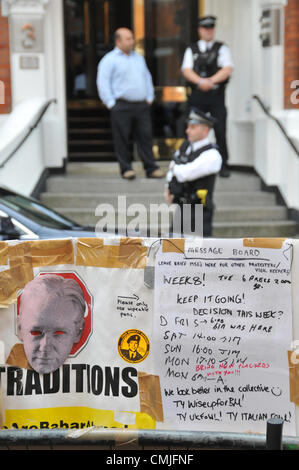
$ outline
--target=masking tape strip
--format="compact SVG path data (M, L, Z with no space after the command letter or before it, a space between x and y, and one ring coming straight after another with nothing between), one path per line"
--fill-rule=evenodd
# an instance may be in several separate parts
M29 280L33 277L32 263L32 259L30 249L30 245L26 242L22 242L24 243L20 243L13 245L9 245L8 250L9 259L9 263L10 269L16 268L20 268L20 267L24 268L24 274L27 274Z
M73 241L70 239L62 239L60 240L38 240L30 242L30 247L33 267L52 266L64 264L74 264L74 252Z
M119 259L121 263L129 268L134 268L145 269L147 256L148 251L146 246L144 246L141 239L131 238L125 238L120 240L119 253Z
M163 239L162 246L162 252L165 253L177 253L184 254L185 252L185 239Z
M245 247L264 248L281 249L284 241L287 239L283 238L246 238L248 239L243 239L243 246Z
M145 413L149 415L156 421L163 422L164 418L163 413L162 397L161 393L160 382L159 376L148 374L142 372L138 372L139 395L140 401L140 412Z
M76 265L81 266L88 266L108 268L124 268L122 269L135 268L143 269L146 265L147 247L143 246L142 239L127 239L129 238L120 239L119 245L105 245L103 239L94 238L81 238L77 240L77 248Z
M19 367L25 369L32 369L27 359L24 348L23 343L16 343L12 348L5 362L9 365Z
M0 272L0 308L4 308L16 301L18 290L24 288L27 283L34 278L33 267L52 266L63 264L74 264L74 248L72 239L60 239L58 240L39 240L10 244L6 244L0 243L0 263L7 265L11 268Z
M6 242L0 241L0 265L2 266L6 266L8 263L8 245Z
M8 308L9 305L13 304L16 300L17 296L17 292L14 291L11 295L5 298L4 301L2 298L2 302L0 299L0 308ZM1 283L1 276L0 278L0 285ZM0 296L1 294L1 289L0 291Z
M33 273L32 260L30 250L30 246L27 242L8 245L8 258L10 269L5 270L0 272L0 304L1 308L6 307L16 301L18 290L22 289L34 277Z
M76 245L76 257L75 264L81 266L97 266L100 262L100 256L104 254L102 252L104 245L103 239L97 238L78 238Z
M290 398L291 399L289 400L297 406L299 406L299 363L296 355L296 351L288 351L289 373Z
M8 270L0 272L0 304L2 308L6 307L16 301L18 292L18 290L22 289L29 281L33 279L33 273L32 266L25 262L23 266L19 265Z

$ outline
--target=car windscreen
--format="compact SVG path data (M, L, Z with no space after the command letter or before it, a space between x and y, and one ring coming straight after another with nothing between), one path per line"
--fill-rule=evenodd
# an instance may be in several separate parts
M42 226L49 228L61 230L68 230L77 229L81 227L79 224L66 218L55 211L30 198L25 197L11 192L7 190L1 189L0 194L0 201L8 207L21 215Z

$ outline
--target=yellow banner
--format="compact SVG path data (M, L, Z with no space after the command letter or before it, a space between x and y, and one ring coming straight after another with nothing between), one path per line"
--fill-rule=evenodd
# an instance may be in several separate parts
M56 408L51 408L23 410L6 410L5 415L5 423L4 428L27 429L83 429L95 426L111 428L146 429L155 429L156 425L155 421L147 413L128 413L132 415L131 422L135 424L125 425L117 421L117 417L114 411L106 410L100 410L87 407L58 407Z

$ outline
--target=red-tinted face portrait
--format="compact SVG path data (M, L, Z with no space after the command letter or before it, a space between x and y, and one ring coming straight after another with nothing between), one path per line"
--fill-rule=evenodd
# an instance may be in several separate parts
M72 353L75 345L79 344L85 329L85 319L88 309L82 288L74 279L66 279L57 275L50 274L39 276L27 284L20 298L17 330L19 339L22 340L27 359L32 368L39 373L47 373L55 371Z

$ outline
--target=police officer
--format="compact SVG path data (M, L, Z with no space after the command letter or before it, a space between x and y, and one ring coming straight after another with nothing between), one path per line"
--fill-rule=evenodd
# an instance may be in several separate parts
M194 234L195 227L198 226L194 219L196 214L195 204L203 204L203 236L211 236L212 232L212 224L214 208L213 199L213 194L216 175L220 171L222 163L222 159L217 147L217 145L211 143L208 137L210 131L216 123L215 119L209 114L204 113L197 109L191 109L188 116L186 133L187 138L175 154L173 160L170 164L166 179L165 199L169 204L174 203L179 205L181 218L181 224L180 229L183 229L183 215L184 204L191 204L191 231L186 235Z
M217 123L214 128L216 141L221 153L223 162L220 175L226 177L230 174L227 166L228 160L228 152L226 138L226 130L227 112L225 104L225 89L234 68L229 47L223 43L214 40L216 20L216 16L206 16L199 19L198 28L199 41L186 49L181 68L183 75L190 84L192 90L189 100L189 105L197 107L205 112L209 112L217 119Z

